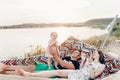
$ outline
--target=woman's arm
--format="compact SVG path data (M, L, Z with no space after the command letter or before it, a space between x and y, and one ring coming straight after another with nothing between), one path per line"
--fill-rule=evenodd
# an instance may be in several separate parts
M100 66L97 70L97 71L94 72L94 70L91 64L90 63L89 69L90 67L90 75L92 79L94 79L98 76L104 71L105 67L105 65Z
M116 54L112 52L105 52L103 53L109 57L113 58L119 61L120 61L120 55Z
M90 58L89 56L88 60L90 73L90 77L93 79L100 75L104 70L105 69L105 65L101 64L98 66L96 71L94 71L95 69L94 70L92 65L93 59L93 54L90 54Z
M81 55L82 62L81 60L80 68L79 69L83 67L85 64L86 58L86 54L82 52Z

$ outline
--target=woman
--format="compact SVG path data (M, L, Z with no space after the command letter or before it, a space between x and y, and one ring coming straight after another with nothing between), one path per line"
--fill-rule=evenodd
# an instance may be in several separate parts
M90 54L90 56L87 60L86 58L86 62L84 66L79 70L57 70L45 71L37 73L33 73L27 72L21 69L20 68L16 70L16 74L17 73L20 75L24 76L39 77L45 77L43 78L48 77L57 76L69 78L67 79L72 80L87 80L91 79L89 78L94 79L102 73L105 68L105 65L101 63L103 63L103 58L102 60L103 55L100 51L96 51L92 54ZM81 55L82 59L85 59L86 56L85 53L82 53Z

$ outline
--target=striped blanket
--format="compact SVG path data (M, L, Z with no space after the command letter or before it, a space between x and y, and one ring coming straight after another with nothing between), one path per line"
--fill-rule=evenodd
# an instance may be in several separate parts
M82 51L86 52L87 53L94 51L92 50L94 49L90 46L86 44L79 40L72 37L69 38L60 45L59 48L61 56L62 57L64 57L70 54L71 52L72 51L76 49ZM37 55L39 56L30 57L22 59L13 59L2 61L2 63L9 65L35 65L35 63L39 62L47 64L47 57L46 59L45 55ZM117 61L117 60L107 57L105 59L105 67L106 65L104 72L98 77L99 79L104 77L112 73L114 73L120 70L120 62Z

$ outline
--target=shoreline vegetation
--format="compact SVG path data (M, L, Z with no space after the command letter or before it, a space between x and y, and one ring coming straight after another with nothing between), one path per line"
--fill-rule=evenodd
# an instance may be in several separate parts
M83 23L53 23L45 24L47 23L35 24L34 23L28 24L15 25L9 26L0 26L0 29L15 29L30 28L37 28L52 27L57 27L55 26L64 27L80 27L87 26L95 28L105 29L106 28L108 24L110 24L113 19L114 18L103 18L99 19L95 19L89 20ZM102 36L94 36L88 39L82 41L90 45L93 45L97 48L99 48L102 42L103 42L103 37L104 39L105 35L100 35ZM120 18L118 18L118 20L116 24L114 25L113 30L110 35L109 40L108 38L108 42L110 42L114 40L120 40L120 28L119 21L120 23ZM45 48L43 48L43 47L39 45L33 49L31 47L31 51L27 53L25 53L25 57L35 56L36 55L40 55L45 53Z
M105 37L105 35L102 35L98 36L94 36L88 39L82 40L84 42L99 49L101 45L102 44ZM120 25L115 25L115 28L114 26L113 30L110 35L107 41L107 44L109 44L113 41L118 40L120 40ZM31 50L31 51L27 53L25 53L25 57L31 57L37 55L41 55L45 53L45 48L39 45L33 49L32 47Z

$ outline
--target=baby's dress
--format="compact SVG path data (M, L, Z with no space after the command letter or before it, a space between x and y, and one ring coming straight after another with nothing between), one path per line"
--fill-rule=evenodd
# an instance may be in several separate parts
M45 56L48 57L53 57L50 53L50 52L49 48L47 48Z
M50 52L49 48L51 47L49 46L48 46L46 52L45 56L48 57L53 57ZM54 45L53 43L53 45L57 47L57 40ZM57 49L58 54L57 52L58 56L59 55L58 48ZM51 43L49 41L49 44L48 45Z
M50 52L50 50L49 50L51 45L49 45L53 42L50 40L49 39L47 50L46 48L46 52L45 56L47 57L51 57L52 58L53 57Z
M71 80L89 80L90 78L90 76L89 65L85 65L84 67L79 70L75 70L70 72L68 75L68 79ZM101 64L99 63L97 64L93 63L92 66L96 72L97 68L98 70L98 66L99 68Z

